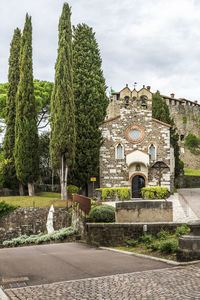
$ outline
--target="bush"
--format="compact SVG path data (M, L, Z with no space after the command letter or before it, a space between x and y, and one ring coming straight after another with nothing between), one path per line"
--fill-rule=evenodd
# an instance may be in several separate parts
M159 250L160 248L160 242L159 241L155 241L149 245L148 248L152 250L153 251Z
M150 234L146 234L142 236L141 236L139 240L141 240L139 241L145 244L145 245L149 245L153 243L154 239L152 235Z
M125 243L127 246L134 247L138 245L138 241L136 240L129 240L125 241Z
M63 228L54 232L50 234L41 233L37 235L30 235L32 236L23 235L17 238L11 239L13 240L8 240L3 242L3 246L8 247L14 247L19 245L28 244L40 244L44 242L51 241L59 240L63 240L65 237L73 235L77 233L77 231L76 229L72 227L67 227L69 228Z
M167 230L161 230L157 235L157 236L160 240L164 240L168 239L170 234L169 233Z
M180 236L188 234L190 232L190 228L185 224L182 225L178 227L177 228L175 234L176 237L180 237Z
M173 239L169 239L167 240L161 241L160 244L160 251L166 254L174 253L177 249L178 248L178 244L177 240Z
M146 187L142 188L142 197L145 199L162 199L166 198L169 194L168 188L159 186L154 186L156 187Z
M116 188L112 187L114 188L100 188L96 190L101 190L102 192L102 198L103 200L109 197L112 197L114 193L118 193L117 194L122 200L126 199L129 200L131 195L131 193L130 188L125 187L121 188Z
M79 188L77 186L73 185L68 185L67 188L68 195L71 196L79 191Z
M20 207L18 206L16 206L8 204L4 201L0 201L0 216L3 216L8 214L18 208Z
M103 205L99 205L101 206L96 206L92 207L90 211L88 216L91 220L93 222L105 222L103 223L114 222L115 220L115 208L111 206Z

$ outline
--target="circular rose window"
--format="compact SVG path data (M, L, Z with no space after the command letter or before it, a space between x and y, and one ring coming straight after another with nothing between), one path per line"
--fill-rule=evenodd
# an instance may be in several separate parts
M144 138L145 134L143 128L137 125L133 125L129 126L126 130L126 134L125 132L126 138L127 139L132 142L135 143L141 142Z

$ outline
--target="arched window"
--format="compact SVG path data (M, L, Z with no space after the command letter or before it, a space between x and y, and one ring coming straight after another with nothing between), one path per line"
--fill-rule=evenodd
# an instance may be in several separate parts
M123 147L121 144L118 144L116 148L116 158L119 159L123 159L124 158L124 154Z
M152 143L149 148L150 159L153 160L157 159L156 158L155 147Z

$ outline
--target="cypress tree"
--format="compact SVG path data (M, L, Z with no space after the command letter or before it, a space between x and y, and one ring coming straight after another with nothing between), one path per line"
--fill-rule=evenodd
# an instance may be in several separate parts
M34 195L34 182L37 180L39 171L38 143L37 118L35 102L33 79L32 56L32 29L31 18L27 13L26 17L23 33L21 41L20 60L20 79L16 99L16 109L15 132L15 164L17 177L20 182L24 184L28 184L29 197L30 196Z
M174 149L175 167L175 177L179 176L181 171L183 170L183 162L180 160L179 155L180 148L178 144L179 137L176 131L175 125L173 120L170 116L169 108L165 101L160 94L158 90L157 92L153 94L152 101L152 117L156 119L171 125L170 132L170 142Z
M17 90L19 82L20 74L19 66L20 48L21 33L19 29L20 28L16 28L11 42L10 49L9 65L8 78L8 88L6 102L6 109L5 118L6 130L3 143L3 156L5 161L3 169L4 186L11 188L17 184L16 171L15 172L14 157L15 135L15 127L16 105L16 98Z
M60 177L61 189L61 199L67 199L67 177L69 168L73 165L75 154L75 141L76 137L75 126L74 98L73 83L72 56L72 34L70 17L71 19L71 11L68 4L64 2L62 13L59 22L59 31L58 54L55 69L55 81L51 101L51 121L50 119L51 129L50 146L51 162L52 168L57 170Z
M106 94L106 88L105 81L101 67L102 67L102 62L98 45L93 30L85 24L80 24L74 29L73 52L74 87L76 114L77 141L76 148L76 154L75 165L72 182L80 187L86 186L90 179L90 177L98 176L99 156L99 151L102 141L101 131L99 129L99 125L105 118L108 101Z

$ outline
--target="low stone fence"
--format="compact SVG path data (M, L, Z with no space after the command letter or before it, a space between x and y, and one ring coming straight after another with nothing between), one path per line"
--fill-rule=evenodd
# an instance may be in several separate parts
M132 201L122 202L116 203L116 209L115 218L117 223L140 222L169 222L173 221L173 210L172 201L158 200L140 200L142 201L135 200L137 201Z
M9 240L18 236L26 234L27 235L36 234L47 231L46 226L47 219L49 208L20 208L5 216L0 217L0 245L5 240ZM71 226L71 216L66 208L53 208L55 209L53 217L54 229L57 230L62 228Z
M167 230L173 234L178 226L182 225L182 223L163 222L161 223L123 223L119 224L109 223L86 223L86 231L87 233L86 238L88 243L97 246L116 246L123 245L126 240L133 239L137 239L144 234L144 229L147 229L146 233L154 236L163 229L163 230Z
M187 188L196 187L200 187L200 176L192 176L188 175L184 175L182 176L181 176L175 179L175 186L178 188Z

